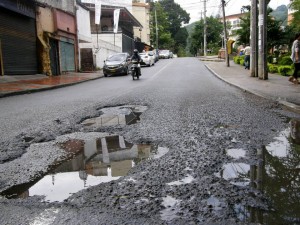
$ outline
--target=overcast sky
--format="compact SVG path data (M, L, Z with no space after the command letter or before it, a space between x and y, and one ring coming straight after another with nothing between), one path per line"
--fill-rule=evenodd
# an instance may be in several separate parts
M191 18L190 23L194 22L200 19L201 17L201 12L203 13L204 9L204 5L203 0L175 0L175 2L181 5L181 7L189 13ZM241 9L243 5L251 5L251 0L225 0L226 4L225 10L225 14L228 15L237 14L241 12ZM221 0L206 0L206 5L207 11L206 16L210 16L211 15L215 16L218 14L222 15L221 7ZM290 0L271 0L269 4L269 7L276 9L278 6L283 5L288 5L290 2Z

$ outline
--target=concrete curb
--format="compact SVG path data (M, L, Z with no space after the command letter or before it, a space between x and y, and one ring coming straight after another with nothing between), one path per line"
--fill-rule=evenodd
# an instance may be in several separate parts
M0 98L19 95L26 94L28 94L38 92L49 90L56 89L60 88L74 85L85 82L102 78L105 76L99 76L101 77L96 77L84 80L83 80L77 82L69 83L58 85L47 87L43 87L35 89L30 89L19 91L10 92L6 93L0 93Z
M271 98L268 96L264 95L260 93L258 93L252 90L250 90L245 87L235 84L232 83L225 79L214 71L214 70L209 67L210 66L205 65L206 68L214 75L221 80L232 86L236 87L245 92L247 92L253 94L262 98L270 100L276 102L293 111L297 113L300 113L300 106L296 105L297 104L292 103L279 99L276 100Z

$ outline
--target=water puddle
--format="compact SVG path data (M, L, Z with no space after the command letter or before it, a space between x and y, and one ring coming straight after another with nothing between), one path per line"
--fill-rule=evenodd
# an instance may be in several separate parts
M181 201L182 200L178 200L170 196L166 196L168 197L163 197L163 200L162 205L166 208L160 211L161 219L165 221L171 221L176 218L180 218L178 217L180 216L176 215L179 211L180 208L179 205Z
M107 126L120 125L130 125L136 123L140 121L140 116L143 112L147 110L147 106L134 106L126 105L128 106L123 106L104 108L100 110L101 116L94 118L87 119L82 122L82 124L86 126L99 127Z
M181 185L191 183L194 179L195 178L190 175L187 175L186 177L180 180L168 183L166 184L171 186L176 185Z
M29 184L26 184L11 188L0 195L10 198L25 198L30 196L41 195L45 196L45 201L53 202L56 201L62 201L66 199L72 194L88 187L118 179L122 176L127 175L128 171L143 160L155 159L161 157L168 152L168 149L151 145L143 144L136 145L129 143L121 136L105 136L101 138L88 138L84 141L70 140L60 144L60 147L69 152L76 152L75 157L59 165L42 178Z
M300 224L300 137L300 121L295 120L291 120L289 128L283 131L269 144L258 150L257 153L258 160L256 165L249 165L242 163L229 163L223 166L223 169L215 175L225 179L236 185L240 184L244 185L243 181L237 180L237 178L241 178L245 181L248 180L250 185L263 193L269 200L270 204L270 210L266 211L256 207L252 207L239 204L235 204L235 210L238 217L241 221L262 224Z
M242 149L229 149L227 150L226 151L227 155L228 155L233 158L236 159L242 158L245 157L246 153L246 151Z

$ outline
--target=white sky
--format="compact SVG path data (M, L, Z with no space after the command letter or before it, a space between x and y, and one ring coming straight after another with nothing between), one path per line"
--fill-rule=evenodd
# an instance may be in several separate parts
M190 23L194 22L200 19L201 17L201 12L203 13L204 9L204 5L203 0L175 0L176 3L180 4L183 9L187 11L190 15ZM226 4L225 10L225 14L228 15L237 14L241 12L241 9L243 5L251 5L251 0L225 0ZM211 15L215 16L218 14L222 15L221 4L221 0L206 0L206 5L207 11L206 16L210 16ZM278 6L283 5L288 5L290 2L290 0L271 0L269 4L269 7L276 9Z

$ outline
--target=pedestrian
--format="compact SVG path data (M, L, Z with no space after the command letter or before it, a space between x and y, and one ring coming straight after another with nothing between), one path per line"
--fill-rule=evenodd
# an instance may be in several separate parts
M248 69L250 69L250 60L251 46L250 48L249 44L247 44L244 50L245 59L244 57L245 70L246 69L250 70Z
M300 33L298 33L295 35L295 39L293 43L291 51L292 51L291 58L293 62L294 66L294 71L292 76L290 78L289 76L289 81L294 83L297 84L299 83L298 78L298 73L300 70L300 62L299 47Z

